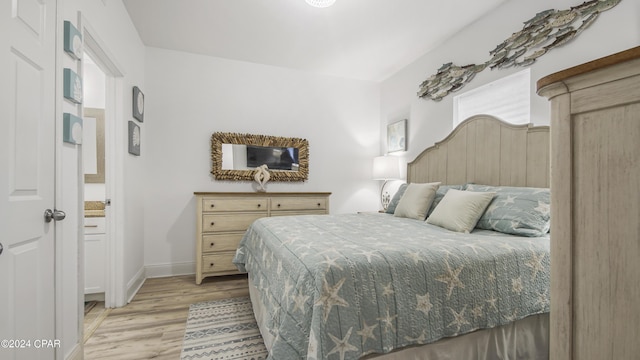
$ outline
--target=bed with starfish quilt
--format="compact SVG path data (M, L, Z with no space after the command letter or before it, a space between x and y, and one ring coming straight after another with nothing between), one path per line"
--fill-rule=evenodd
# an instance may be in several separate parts
M253 303L259 302L260 312L256 317L270 354L268 359L358 359L367 355L388 353L401 348L432 343L442 339L506 325L534 315L549 313L549 236L525 237L478 229L468 233L454 232L418 220L382 214L345 214L262 218L251 225L240 244L234 262L240 270L248 272L251 284L257 292Z

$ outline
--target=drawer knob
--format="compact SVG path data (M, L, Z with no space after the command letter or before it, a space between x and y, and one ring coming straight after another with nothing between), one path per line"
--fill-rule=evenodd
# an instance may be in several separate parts
M210 247L212 247L216 244L213 242L212 242L210 243Z
M210 207L213 208L216 206L213 204L211 204Z
M211 222L210 225L213 226L215 225L215 222Z
M317 203L317 206L320 207L321 205L321 203Z
M280 206L281 208L281 204L277 204L278 209Z
M260 208L261 206L261 204L258 204L257 207Z
M210 267L214 267L214 263L212 261L210 264Z

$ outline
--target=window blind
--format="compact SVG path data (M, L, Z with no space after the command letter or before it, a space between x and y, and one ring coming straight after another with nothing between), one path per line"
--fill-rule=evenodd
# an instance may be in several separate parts
M525 124L530 122L530 69L525 70L497 80L485 85L458 95L453 98L454 110L453 129L461 122L473 115L482 114L493 115L507 122L515 124Z

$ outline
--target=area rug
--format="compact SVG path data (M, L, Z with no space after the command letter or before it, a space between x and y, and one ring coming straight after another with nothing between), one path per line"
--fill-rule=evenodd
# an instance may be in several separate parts
M254 316L249 296L198 303L190 305L181 355L181 360L205 359L212 360L264 360L268 356Z

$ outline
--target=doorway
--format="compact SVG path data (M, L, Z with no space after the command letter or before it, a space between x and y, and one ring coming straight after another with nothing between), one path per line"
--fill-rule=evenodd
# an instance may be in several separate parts
M84 174L84 290L84 333L86 339L97 329L106 310L105 303L105 294L107 290L107 260L106 251L108 242L110 238L106 225L109 213L107 206L109 202L107 195L107 176L105 167L107 150L105 139L106 83L107 75L96 63L90 53L85 53L83 61L83 139L82 154Z
M101 167L97 160L104 158L104 172L100 169L96 169L95 174L87 175L96 178L85 183L85 200L98 202L98 207L103 206L104 216L102 223L92 225L91 229L104 235L102 254L104 269L103 291L98 286L88 290L102 295L106 309L126 305L126 300L122 275L124 266L122 250L124 235L123 221L124 205L122 166L126 141L121 135L125 127L122 120L124 96L123 91L123 72L106 46L84 16L80 14L79 21L84 43L83 74L84 68L95 73L96 79L85 79L83 92L86 117L103 118L103 121L97 120L96 125L104 124L104 156L96 155L96 167ZM102 137L96 137L96 152L98 148L97 141ZM104 181L100 182L101 174L104 174ZM98 234L86 234L85 237ZM82 275L89 275L85 270ZM85 284L80 284L84 291ZM99 226L104 226L103 231Z
M83 93L83 140L82 153L84 173L84 233L85 237L84 248L84 287L85 301L100 301L104 302L106 285L106 245L109 238L106 227L108 211L106 207L108 201L106 190L105 158L106 154L105 133L105 107L106 75L96 64L90 54L85 54L83 65L83 78L84 82Z

